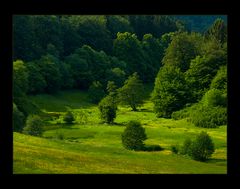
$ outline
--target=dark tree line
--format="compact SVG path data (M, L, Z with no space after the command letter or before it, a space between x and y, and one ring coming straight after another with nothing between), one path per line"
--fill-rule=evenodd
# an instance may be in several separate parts
M137 72L140 80L146 83L155 81L155 88L153 94L153 100L156 112L159 116L169 117L172 112L179 110L189 103L198 102L209 89L211 83L221 66L226 65L227 55L227 37L226 26L223 20L218 19L203 34L187 32L186 23L169 16L152 15L130 16L106 16L102 15L88 16L56 15L46 16L41 15L29 16L19 15L13 17L13 99L16 112L22 112L25 117L31 112L37 111L35 105L26 98L27 94L54 93L60 90L73 88L89 90L90 94L98 92L100 96L94 96L93 102L98 103L106 94L109 81L113 81L117 88L121 88L128 77ZM22 115L19 115L19 120L22 120ZM215 78L215 83L220 82Z

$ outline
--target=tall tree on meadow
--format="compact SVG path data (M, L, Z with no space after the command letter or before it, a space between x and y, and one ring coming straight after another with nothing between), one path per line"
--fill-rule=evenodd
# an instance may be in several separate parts
M120 103L127 105L129 105L132 109L133 111L137 111L137 107L143 104L143 100L144 96L143 97L144 87L142 82L139 78L138 74L136 72L130 76L129 77L125 82L124 86L122 88L118 89L118 96Z
M152 100L154 104L154 109L158 117L170 117L172 113L173 112L179 110L187 103L188 99L188 94L189 90L188 90L184 76L184 75L180 70L180 68L175 67L177 66L171 66L168 65L161 67L155 81L155 84L154 89L152 95Z
M113 123L115 118L116 118L116 113L117 107L115 102L115 98L113 96L109 95L108 95L102 99L98 105L98 106L100 113L100 117L102 121L109 124Z

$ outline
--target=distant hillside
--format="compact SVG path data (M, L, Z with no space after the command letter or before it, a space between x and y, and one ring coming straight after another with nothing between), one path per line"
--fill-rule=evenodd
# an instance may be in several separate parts
M175 18L185 21L187 25L187 28L191 31L204 32L217 18L222 18L227 25L227 16L223 15L216 15L212 16L204 15L194 15L196 16L190 15L188 16L184 15L178 16L180 15L176 15Z

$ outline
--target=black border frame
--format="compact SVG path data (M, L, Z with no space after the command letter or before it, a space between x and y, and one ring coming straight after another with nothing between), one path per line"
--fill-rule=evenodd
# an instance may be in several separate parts
M237 52L240 48L239 36L240 32L238 11L234 9L237 7L237 3L223 0L199 0L167 1L167 0L158 2L158 1L149 0L145 2L129 0L96 0L90 1L70 0L66 1L60 0L24 0L16 2L10 2L2 7L5 12L1 17L1 26L2 24L0 43L2 56L4 59L0 65L0 80L2 84L0 107L0 143L1 147L0 156L0 175L13 175L12 169L13 153L13 143L12 128L9 126L12 125L12 70L12 15L21 14L167 14L171 15L184 14L188 15L207 14L212 15L210 14L228 15L228 101L228 120L227 139L228 147L227 151L228 159L227 175L219 175L219 177L240 176L240 127L239 123L240 119L239 109L240 105L239 100L240 95L238 90L239 86L239 72L240 56ZM159 174L164 178L166 175ZM193 176L187 175L189 178Z

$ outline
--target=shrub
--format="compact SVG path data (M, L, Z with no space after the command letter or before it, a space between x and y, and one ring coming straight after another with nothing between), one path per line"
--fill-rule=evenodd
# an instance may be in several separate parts
M43 123L40 117L36 115L29 115L27 118L26 125L23 130L24 135L25 134L37 136L41 136L43 132L43 127L42 129Z
M217 89L210 89L210 90L206 92L202 99L202 102L204 106L208 107L212 106L213 107L219 106L226 107L227 103L227 96L225 95L224 94L221 90Z
M183 145L180 150L180 154L184 155L188 155L189 153L192 142L191 139L187 138L184 142Z
M67 111L65 115L64 116L63 120L68 124L72 124L74 122L72 121L76 121L75 120L73 113L71 111Z
M179 149L178 145L172 145L171 144L170 149L172 152L172 153L177 154L178 154L179 150Z
M171 116L172 119L177 120L186 118L190 116L191 112L195 111L198 108L199 104L197 103L193 104L189 104L189 103L184 106L186 107L182 109L177 111L173 112Z
M190 122L192 122L195 126L199 127L208 128L215 128L221 125L223 125L227 124L227 112L226 108L220 107L205 107L201 105L199 105L198 109L191 112L190 117Z
M140 122L136 121L130 121L122 134L122 143L125 148L131 150L142 150L144 149L144 145L143 141L147 139L147 137L145 133L145 129L141 126Z
M215 149L214 148L214 144L210 136L205 132L201 132L192 143L189 150L189 156L193 158L194 160L201 161L205 161L210 158L213 153Z
M78 113L78 120L80 124L85 124L88 120L88 115L87 111L82 109L82 111L81 109Z
M100 111L100 116L102 120L106 123L113 123L113 122L116 117L116 110L117 108L113 97L109 95L107 96L103 99L101 101L98 106L98 107Z

